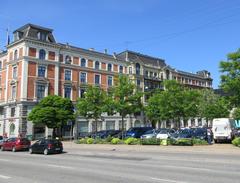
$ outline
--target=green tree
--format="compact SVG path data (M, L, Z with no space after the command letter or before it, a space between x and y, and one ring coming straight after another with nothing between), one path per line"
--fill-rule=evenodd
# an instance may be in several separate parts
M122 129L124 129L124 118L128 115L135 114L133 113L141 112L143 108L142 107L141 96L142 98L142 93L138 92L134 84L127 76L121 75L120 75L118 79L118 81L114 88L113 95L115 102L114 101L115 111L117 112L121 115L122 121Z
M88 86L88 87L84 95L84 98L79 98L77 104L77 114L86 118L87 119L94 119L94 121L96 125L96 130L97 132L98 121L102 120L103 119L102 114L105 112L106 108L106 98L107 100L106 92L98 87L96 86Z
M200 102L198 108L199 112L199 116L206 119L207 123L207 127L208 126L208 122L214 119L214 118L229 117L229 107L228 100L227 102L224 98L217 95L211 90L205 89L207 90L204 90L200 91Z
M62 131L62 127L67 124L67 123L70 119L72 122L75 118L74 113L74 107L72 103L69 99L54 95L55 96L50 95L42 99L33 109L29 114L27 119L31 121L35 124L41 124L45 125L49 128L53 128L53 136L55 136L56 130L57 128L61 128L61 133Z
M233 118L236 120L240 120L240 108L236 108L235 110L234 108L233 114Z
M240 105L240 50L239 48L236 52L230 53L227 56L227 61L221 61L220 64L220 72L222 73L221 78L221 88L223 88L225 92L226 92L230 95L227 97L231 103L234 107L239 107Z

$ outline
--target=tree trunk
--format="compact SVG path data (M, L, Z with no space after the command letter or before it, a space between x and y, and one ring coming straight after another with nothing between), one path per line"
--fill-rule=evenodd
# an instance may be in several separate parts
M98 119L95 119L96 127L95 133L96 132L98 131Z
M122 128L121 126L122 130L122 141L124 138L124 116L122 114L121 118L122 116Z

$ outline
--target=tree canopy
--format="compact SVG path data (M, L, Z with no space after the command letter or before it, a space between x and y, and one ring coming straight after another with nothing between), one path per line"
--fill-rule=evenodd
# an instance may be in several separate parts
M70 119L71 121L75 119L74 112L74 107L70 99L59 97L61 96L52 95L54 96L50 95L41 100L32 110L29 114L27 119L31 121L35 124L41 124L45 125L49 128L58 128L63 126L64 124L65 126Z

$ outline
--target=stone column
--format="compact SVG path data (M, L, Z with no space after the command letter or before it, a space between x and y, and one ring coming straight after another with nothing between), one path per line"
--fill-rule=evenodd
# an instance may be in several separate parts
M102 121L102 130L106 130L106 121L104 121L106 120Z
M190 127L191 125L191 119L188 119L187 124L189 125L186 127Z
M127 131L130 127L131 129L131 124L130 117L127 117L126 125L126 129Z
M89 120L88 123L89 124L88 127L88 132L92 132L93 130L92 126L93 124L92 120Z
M49 135L50 136L52 137L53 133L53 129L52 128L48 128L46 125L45 130L45 136L47 139Z
M198 118L195 118L195 126L198 126Z
M115 130L119 130L120 129L119 126L119 120L115 120Z

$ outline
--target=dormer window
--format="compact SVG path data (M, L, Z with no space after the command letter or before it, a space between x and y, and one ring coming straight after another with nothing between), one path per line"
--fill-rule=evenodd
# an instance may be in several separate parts
M65 63L67 64L71 64L71 58L68 54L65 58Z
M46 51L42 49L39 51L39 59L41 60L45 60L46 56Z
M42 32L38 32L37 36L39 40L44 41L46 41L47 35L46 33Z

